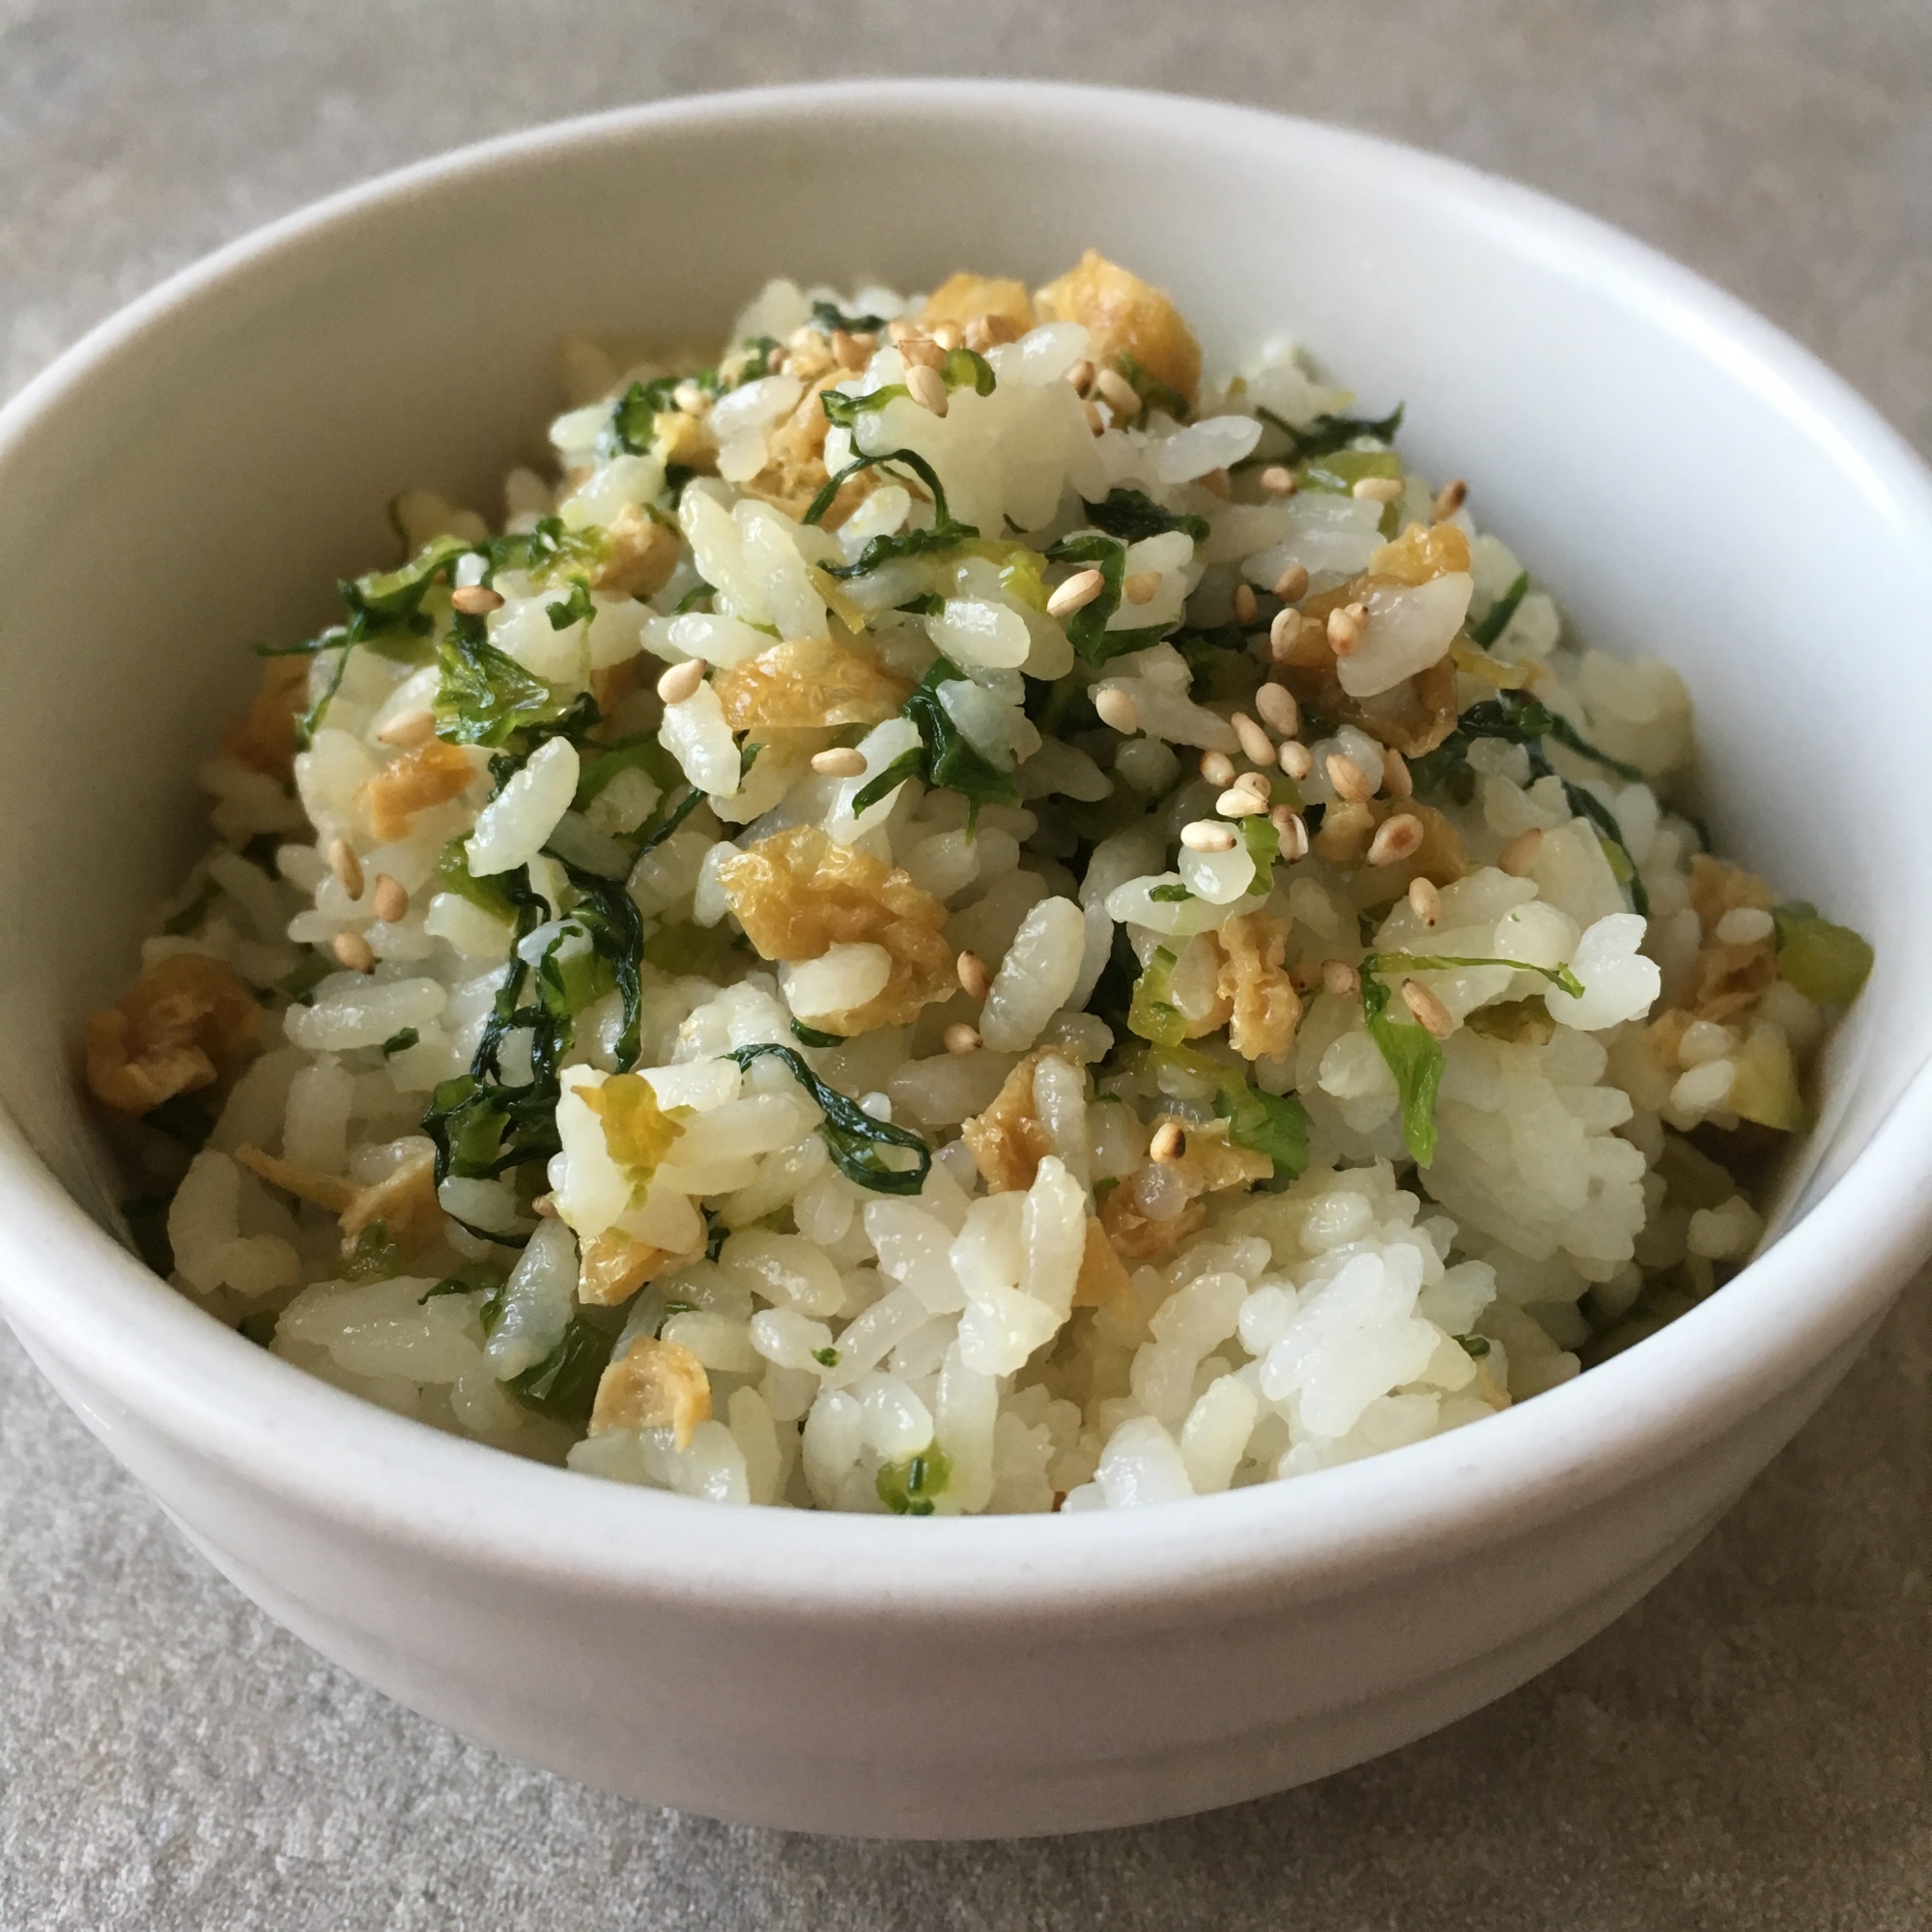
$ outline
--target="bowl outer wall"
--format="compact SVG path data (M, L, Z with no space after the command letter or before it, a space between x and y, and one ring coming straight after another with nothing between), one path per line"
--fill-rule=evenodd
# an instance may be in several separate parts
M166 867L191 847L185 769L235 684L233 641L297 630L324 614L302 588L378 553L369 503L418 478L475 497L544 406L549 345L563 327L667 316L668 332L700 334L811 231L810 274L936 276L957 256L1045 272L1091 241L1189 294L1213 355L1284 315L1379 400L1411 396L1411 447L1468 463L1486 511L1597 637L1647 643L1659 611L1629 590L1630 558L1656 556L1704 725L1720 838L1873 931L1883 964L1839 1050L1812 1166L1794 1188L1795 1227L1736 1286L1628 1357L1475 1430L1301 1483L1128 1517L923 1525L733 1512L560 1477L372 1411L243 1345L148 1278L17 1150L0 1176L0 1294L14 1324L99 1431L237 1571L249 1571L245 1489L342 1548L295 1588L298 1537L259 1594L355 1603L333 1580L410 1551L499 1589L700 1613L765 1639L925 1634L926 1700L974 1692L939 1664L942 1630L1065 1653L1044 1681L1064 1707L1083 1695L1078 1634L1161 1629L1213 1679L1239 1673L1238 1630L1388 1584L1419 1588L1480 1551L1654 1487L1649 1538L1621 1530L1601 1552L1634 1575L1723 1502L1802 1418L1821 1370L1872 1322L1924 1243L1925 1083L1927 1030L1900 981L1928 923L1923 887L1884 869L1892 854L1767 786L1767 771L1824 773L1820 725L1853 722L1828 691L1778 705L1778 680L1736 673L1740 639L1775 666L1805 664L1799 614L1829 588L1848 627L1891 645L1902 701L1861 741L1872 756L1909 751L1932 522L1923 473L1881 423L1803 353L1724 298L1620 237L1521 190L1361 137L1202 103L1076 90L946 84L803 90L676 103L515 137L355 191L224 251L99 330L0 414L0 581L14 585L0 631L20 722L0 860L21 904L47 862L77 889L3 935L5 1094L46 1164L99 1211L110 1197L66 1070L77 1014L115 982ZM750 167L763 198L723 247L670 235L665 282L604 246L639 195L735 197ZM1657 442L1624 433L1639 400L1682 433L1697 488L1631 506ZM1274 177L1295 193L1204 220L1201 184ZM815 229L797 185L843 171L857 219ZM1439 1633L1447 1651L1550 1613L1547 1594ZM126 535L123 570L90 582L88 516ZM525 283L506 292L492 232L526 237ZM434 1647L398 1602L385 1612L399 1651ZM999 190L959 209L956 185L975 168ZM1315 254L1335 272L1304 280L1280 268ZM1576 470L1551 469L1558 429L1579 454ZM1577 1604L1602 1597L1602 1575L1568 1584ZM1144 1708L1145 1738L1182 1718ZM1388 313L1356 295L1378 277ZM32 639L65 637L58 666ZM75 684L100 699L74 719ZM156 639L144 664L120 640Z

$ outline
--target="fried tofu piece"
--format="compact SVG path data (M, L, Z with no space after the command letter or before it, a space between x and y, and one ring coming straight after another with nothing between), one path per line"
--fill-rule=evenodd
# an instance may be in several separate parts
M476 775L477 765L464 748L431 737L387 764L362 785L360 798L378 840L388 841L406 838L415 812L460 796Z
M239 762L277 781L285 782L291 778L297 747L296 721L306 696L310 661L305 657L270 658L264 665L260 685L247 714L230 726L221 739L225 753Z
M614 1306L625 1302L665 1268L687 1259L632 1237L613 1228L582 1244L578 1298L586 1305Z
M1046 1050L1037 1049L1025 1055L1008 1075L993 1102L980 1114L964 1120L961 1131L991 1194L1031 1188L1041 1161L1055 1151L1052 1137L1036 1113L1033 1076Z
M1289 934L1288 922L1258 911L1224 921L1215 937L1223 957L1216 991L1230 1005L1229 1038L1236 1051L1248 1060L1283 1056L1292 1049L1302 1009L1301 999L1284 967Z
M1101 1224L1121 1262L1129 1268L1172 1255L1207 1222L1202 1197L1232 1188L1245 1188L1273 1175L1272 1159L1259 1151L1235 1146L1227 1138L1224 1124L1186 1126L1186 1151L1169 1168L1179 1176L1188 1200L1179 1214L1163 1219L1152 1219L1138 1207L1137 1170L1109 1192L1101 1208Z
M675 1447L687 1447L696 1427L711 1416L711 1393L705 1369L692 1350L678 1342L639 1336L623 1355L608 1365L599 1382L587 1434L594 1436L615 1430L671 1429Z
M826 1029L847 1035L911 1022L925 1005L949 996L955 986L952 952L945 938L946 905L915 885L907 873L868 854L837 844L820 827L804 825L778 832L724 863L717 875L731 909L763 959L795 962L820 957L835 944L871 943L884 948L892 961L887 987L858 1009L822 1017Z
M628 504L618 512L607 527L605 554L589 580L592 589L615 595L648 599L662 589L675 568L683 543L676 527L658 521L641 509Z
M912 689L911 683L886 670L868 652L828 638L784 641L724 669L712 682L732 731L831 728L873 724L896 715Z
M178 1094L211 1087L234 1074L247 1059L260 1034L261 1010L252 993L225 962L200 953L179 953L160 960L143 974L115 1006L91 1013L84 1028L85 1079L98 1100L117 1112L140 1116Z
M1177 392L1192 408L1200 381L1202 358L1199 343L1168 296L1089 248L1078 265L1036 294L1036 305L1042 320L1072 320L1086 325L1090 335L1089 356L1096 368L1120 368L1123 357L1129 357L1150 377Z
M976 322L1001 324L993 331L997 339L1015 340L1035 327L1035 309L1023 283L1013 279L987 277L960 270L947 278L929 295L919 318L920 327L928 331L940 324L952 322L963 330Z

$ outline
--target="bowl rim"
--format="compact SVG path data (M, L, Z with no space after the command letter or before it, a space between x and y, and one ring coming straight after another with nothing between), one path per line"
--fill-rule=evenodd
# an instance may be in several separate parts
M76 1403L111 1447L125 1418L318 1518L504 1577L568 1578L577 1593L826 1616L922 1618L1190 1616L1211 1596L1224 1607L1332 1594L1412 1565L1425 1546L1479 1547L1587 1508L1709 1443L1873 1326L1932 1236L1932 1064L1926 1065L1811 1209L1719 1293L1642 1344L1539 1398L1467 1428L1287 1484L1269 1483L1164 1509L1041 1517L942 1518L912 1528L890 1518L778 1509L751 1512L579 1476L444 1435L343 1392L254 1347L154 1276L63 1189L10 1117L0 1116L0 1306L34 1354L109 1404ZM455 182L609 144L861 111L977 122L1158 118L1163 139L1241 137L1258 149L1316 153L1455 206L1459 218L1535 247L1543 262L1621 309L1686 341L1781 413L1849 479L1932 581L1932 478L1900 436L1818 358L1727 293L1606 223L1514 182L1381 137L1257 108L1149 91L1034 81L894 79L824 82L681 97L540 125L417 161L303 206L197 260L95 327L0 409L0 467L18 455L68 396L180 319L291 263L340 228Z

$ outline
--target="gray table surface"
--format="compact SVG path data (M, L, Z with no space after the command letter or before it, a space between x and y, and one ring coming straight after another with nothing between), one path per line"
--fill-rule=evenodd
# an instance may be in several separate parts
M1932 1282L1921 1276L1843 1387L1709 1540L1634 1612L1536 1682L1440 1735L1320 1785L1189 1821L1084 1838L937 1847L847 1843L733 1828L638 1806L504 1760L391 1705L278 1631L209 1570L46 1391L0 1329L0 1928L49 1928L763 1927L1562 1928L1907 1928L1932 1924L1926 1535L1932 1517ZM1694 0L1667 9L1513 0L1345 6L1005 0L954 8L863 0L808 4L276 0L0 0L0 391L14 389L95 320L202 251L321 192L445 147L551 117L681 91L855 72L1023 73L1168 86L1337 119L1448 152L1563 195L1677 254L1759 306L1832 361L1923 448L1932 445L1932 13L1925 5Z

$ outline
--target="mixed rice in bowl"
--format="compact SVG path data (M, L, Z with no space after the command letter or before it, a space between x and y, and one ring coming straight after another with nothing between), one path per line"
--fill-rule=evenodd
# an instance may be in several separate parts
M141 979L87 1026L86 1073L140 1188L128 1217L153 1265L212 1313L312 1374L439 1427L589 1473L731 1501L923 1514L1125 1507L1300 1474L1479 1420L1644 1337L1735 1273L1763 1232L1752 1196L1779 1144L1805 1126L1804 1067L1871 963L1862 941L1719 858L1671 801L1692 756L1689 695L1664 662L1584 649L1453 480L1434 489L1394 449L1401 412L1363 418L1283 341L1215 383L1169 298L1093 254L1044 290L960 273L925 298L768 286L713 365L571 343L554 480L513 471L502 528L421 492L394 504L407 561L343 585L344 622L267 658L261 695L204 773L218 839L144 945Z

